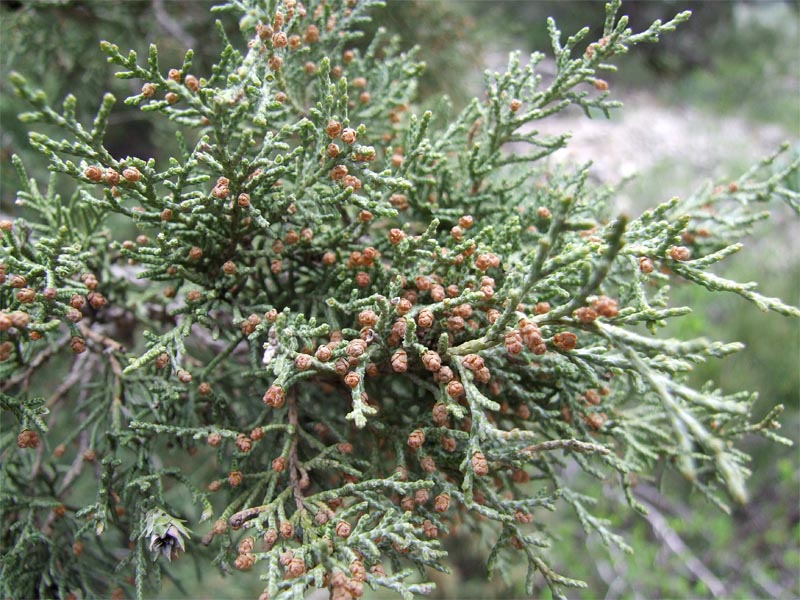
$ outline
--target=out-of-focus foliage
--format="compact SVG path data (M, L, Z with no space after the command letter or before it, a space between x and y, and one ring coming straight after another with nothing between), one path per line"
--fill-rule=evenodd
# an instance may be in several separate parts
M136 91L131 82L113 78L113 67L100 58L99 39L114 39L138 52L146 52L150 40L157 40L164 64L181 64L186 47L195 48L195 65L207 72L215 59L215 44L202 41L216 39L217 35L213 20L207 18L212 0L171 0L135 1L113 0L22 0L0 2L0 22L2 26L0 60L0 191L4 210L9 210L16 184L16 176L10 162L11 154L18 154L33 165L46 166L41 156L31 150L26 129L16 117L26 106L11 90L7 75L14 69L37 81L50 98L63 99L67 94L76 92L78 114L86 117L96 111L96 102L106 90L122 98ZM114 156L162 157L175 149L174 138L153 127L152 121L134 107L120 106L113 114L106 143ZM227 30L235 30L235 21L223 14L218 16Z
M797 99L800 94L796 61L800 38L800 3L788 0L776 0L767 2L686 0L632 0L626 3L626 12L635 24L649 22L681 10L691 10L693 15L681 36L677 36L630 56L626 68L608 77L610 84L650 90L666 103L702 108L712 114L720 112L744 114L755 121L782 124L796 139L800 134L800 115L797 109ZM476 34L485 45L506 51L522 45L533 51L547 44L546 29L534 25L547 16L553 16L569 30L587 26L596 31L596 15L601 13L603 2L599 0L543 0L532 2L470 0L458 3L480 19Z

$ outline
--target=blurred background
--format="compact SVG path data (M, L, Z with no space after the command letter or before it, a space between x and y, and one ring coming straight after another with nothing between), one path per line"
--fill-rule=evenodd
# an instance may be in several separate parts
M800 151L800 4L796 1L652 1L625 1L622 11L636 30L689 8L693 19L656 45L640 46L617 61L620 71L606 75L613 97L626 103L611 119L588 119L579 111L568 111L542 125L542 130L574 133L571 145L552 160L594 163L593 176L598 184L620 185L615 210L637 213L675 195L685 196L707 181L728 182L787 140ZM676 478L640 482L636 494L651 509L648 518L632 513L613 488L586 480L583 492L599 498L601 509L636 551L631 557L585 534L565 508L543 522L555 540L550 556L555 569L588 582L588 591L571 591L573 598L686 598L690 597L787 598L800 596L800 484L798 447L784 448L756 438L744 442L752 457L751 502L727 516ZM163 69L179 65L187 47L196 51L193 73L207 74L221 46L212 20L219 17L235 41L238 24L224 14L209 15L211 3L200 0L83 1L71 0L0 0L0 196L2 213L17 213L13 203L18 182L9 160L13 153L21 154L30 174L46 181L45 162L28 147L26 129L15 116L25 108L10 91L8 72L18 70L55 100L75 93L82 119L90 121L105 90L121 98L139 91L132 82L116 80L97 43L102 38L145 54L148 43L158 43ZM594 0L550 1L423 0L391 2L375 12L375 23L399 34L407 47L418 45L427 67L418 108L431 106L445 93L457 108L480 91L484 69L501 70L511 50L550 52L544 19L552 15L566 36L587 25L592 28L589 40L602 36L603 2ZM745 353L703 365L694 375L696 385L713 379L726 391L757 390L756 420L775 404L785 404L783 435L800 442L800 323L762 312L740 299L677 286L674 303L694 306L694 313L674 324L670 333L683 337L702 335L721 340L746 342ZM773 219L760 225L742 252L727 261L726 274L741 281L759 281L762 291L800 306L800 230L796 216L783 206L773 206ZM486 581L483 556L489 546L451 538L452 576L435 575L438 598L524 598L524 572L505 580ZM169 128L154 127L147 115L119 104L111 118L107 145L115 155L164 158L176 149ZM167 580L161 597L256 597L261 589L255 573L224 580L208 570L201 576L189 559L176 564L174 574L186 583L183 591ZM554 68L545 60L543 74ZM800 189L800 177L789 184Z

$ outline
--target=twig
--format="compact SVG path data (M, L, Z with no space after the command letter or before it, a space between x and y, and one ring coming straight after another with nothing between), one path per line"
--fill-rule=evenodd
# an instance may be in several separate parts
M48 399L45 405L48 409L52 409L59 399L65 395L73 386L91 367L84 369L83 367L84 363L88 362L89 354L81 354L74 360L67 377ZM38 476L41 466L43 457L44 445L40 445L37 454L30 478L32 482ZM48 422L48 427L51 427L55 421L56 410L52 410Z
M772 598L788 597L787 591L783 586L776 584L768 579L762 569L757 568L757 565L748 562L746 569L750 574L754 582Z
M230 525L233 529L238 529L244 525L245 523L259 514L272 508L274 504L270 503L270 504L253 507L240 511L232 515L228 521Z
M46 407L50 408L74 386L85 374L88 368L84 368L84 363L92 362L88 360L88 354L82 354L77 356L66 378L55 390L46 403Z
M642 499L655 506L660 510L673 516L677 516L684 519L688 519L692 513L690 509L683 503L676 503L666 497L655 487L646 483L638 482L634 488L634 494L637 498Z
M30 378L34 371L40 367L59 350L69 342L71 336L67 335L59 340L53 345L38 353L34 359L29 364L26 370L8 379L0 386L0 390L5 391L22 382L24 389L28 387Z
M277 504L285 502L287 494L291 488L285 488L281 493L268 504L253 507L245 509L233 514L228 520L229 525L234 529L238 529L247 525L245 524L259 514L273 510Z
M655 506L640 498L640 502L644 505L648 512L645 517L650 524L655 535L664 542L671 552L682 559L688 571L704 584L715 598L726 596L726 589L723 583L693 554L691 550L674 529L669 524L666 518Z
M80 474L85 463L84 454L89 446L89 433L84 429L80 432L78 453L70 468L65 475L61 486L57 492L58 496L62 496ZM78 400L78 405L83 406L88 395L87 383L92 376L97 360L95 355L81 355L88 357L84 360L88 363L84 368L79 369L75 369L75 373L81 373ZM86 417L86 413L82 411L78 415L78 422L82 422Z
M198 339L204 347L213 350L216 354L229 349L229 343L223 340L215 339L211 336L211 332L203 327L194 326L191 333L194 339ZM228 350L234 355L246 352L247 347L246 339L242 338L232 351Z
M303 510L304 506L304 496L302 489L307 485L308 479L307 472L302 467L298 459L297 452L299 433L299 424L296 393L292 390L289 394L288 401L288 412L289 422L293 428L293 435L289 455L290 478L293 490L294 497L298 510Z
M122 344L113 339L94 330L82 323L79 326L81 333L85 336L99 343L107 348L108 350L116 352L125 352L126 350Z
M78 452L72 464L64 477L62 484L57 493L58 497L62 495L80 474L85 463L84 456L85 451L88 449L88 433L84 431L80 433L80 438Z
M122 376L122 368L118 360L113 355L109 355L108 357L112 372L115 377L115 384L118 388L120 380Z
M185 48L193 48L196 44L194 38L189 34L185 30L178 22L171 17L165 9L163 0L153 0L153 10L155 18L159 25L168 33L177 39Z
M626 576L627 572L624 559L620 564L617 555L618 551L612 547L608 547L606 553L609 558L609 563L601 559L595 563L597 573L603 581L608 586L605 596L606 599L618 598L622 596L625 589L628 584ZM597 550L598 542L593 538L589 538L586 545L591 545L593 550Z
M535 453L541 451L547 451L565 448L576 452L585 453L591 453L596 452L605 455L609 454L610 450L604 446L585 442L575 439L563 439L559 440L551 440L543 442L524 448L523 451L530 453Z

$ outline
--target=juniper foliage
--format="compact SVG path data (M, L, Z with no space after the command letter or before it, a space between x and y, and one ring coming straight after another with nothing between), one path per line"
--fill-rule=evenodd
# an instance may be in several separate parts
M57 108L18 73L11 76L17 92L29 103L30 143L50 161L51 179L45 187L15 159L22 184L16 199L29 216L2 223L2 438L2 593L7 597L147 594L182 553L220 568L258 571L268 598L301 598L310 587L329 587L333 598L360 597L366 587L392 589L407 598L430 591L424 567L446 570L444 539L457 531L490 540L488 571L505 573L519 558L528 564L528 593L544 583L559 597L567 587L583 585L547 565L548 532L537 523L538 512L564 510L607 544L628 547L571 483L564 466L573 462L586 477L617 478L633 510L640 510L631 487L661 464L676 470L718 505L746 499L747 458L734 443L752 432L786 443L775 432L780 405L756 424L749 417L755 394L687 385L692 365L742 349L735 343L665 338L658 330L691 310L668 304L673 279L741 296L761 308L796 317L800 311L711 269L736 251L769 200L783 200L798 211L800 198L785 182L800 166L783 149L725 187L708 186L687 199L672 199L635 218L613 215L613 190L591 186L588 166L555 169L545 160L569 138L538 135L535 123L575 104L592 116L617 107L599 74L613 58L674 29L689 13L634 33L610 1L602 38L588 44L586 28L567 39L548 21L558 74L547 83L535 71L545 55L511 56L506 72L486 74L486 96L451 115L444 101L435 115L410 110L422 64L381 29L362 51L356 43L375 3L233 0L213 10L238 13L246 50L224 36L219 60L203 78L191 74L193 52L171 70L160 64L155 45L144 59L103 41L102 48L122 79L135 79L143 91L125 100L175 129L179 152L166 163L113 155L102 144L116 99L106 94L91 122L76 114L74 95ZM75 353L61 380L51 381L45 370ZM116 239L119 220L136 225L136 241ZM56 190L65 179L75 186L67 195Z

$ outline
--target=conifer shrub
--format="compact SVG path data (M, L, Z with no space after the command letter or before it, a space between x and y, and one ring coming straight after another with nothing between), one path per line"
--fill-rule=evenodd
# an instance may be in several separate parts
M687 385L692 366L742 349L737 343L667 338L658 331L691 309L669 304L669 285L676 281L739 295L761 308L797 318L800 311L719 274L715 265L737 251L768 200L783 200L798 210L798 193L784 183L800 165L782 149L734 181L667 201L636 217L614 214L613 190L591 185L588 166L554 167L546 160L569 136L542 137L535 123L575 104L593 116L616 107L600 72L638 43L653 42L689 17L687 12L634 33L611 1L600 40L587 40L587 28L565 39L552 20L547 22L558 72L546 83L535 70L545 55L511 56L505 73L486 74L486 94L455 115L442 103L437 113L414 113L415 82L424 66L381 29L364 45L359 33L376 1L320 2L233 0L213 10L237 13L244 42L222 36L221 56L209 73L194 73L190 49L181 65L161 65L155 45L145 59L103 41L106 57L142 91L124 100L175 131L177 149L168 162L110 153L102 143L117 99L107 93L93 119L76 113L74 95L56 107L20 74L11 74L14 89L29 103L30 143L50 161L49 183L29 176L19 158L18 218L0 222L0 400L2 404L2 595L9 597L142 597L155 592L176 559L264 580L264 598L302 598L310 588L327 588L336 600L362 597L370 589L389 588L407 598L430 591L425 568L446 569L447 541L456 533L488 541L488 573L526 564L528 594L548 585L554 596L582 583L548 566L548 536L538 517L550 510L623 549L626 544L573 486L575 477L605 478L621 489L636 512L635 482L661 468L673 469L719 506L746 500L747 459L735 442L753 432L777 440L779 405L755 424L749 417L755 394Z

